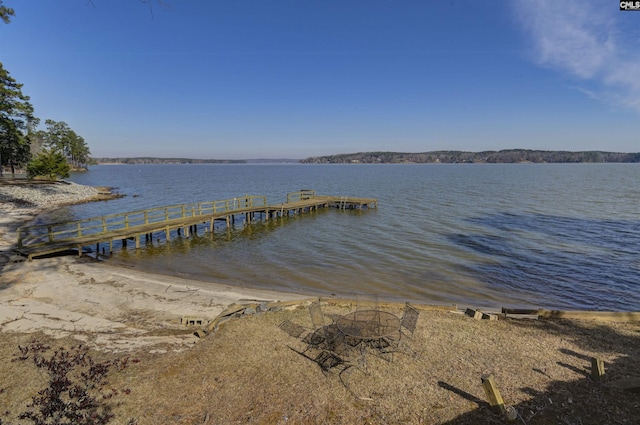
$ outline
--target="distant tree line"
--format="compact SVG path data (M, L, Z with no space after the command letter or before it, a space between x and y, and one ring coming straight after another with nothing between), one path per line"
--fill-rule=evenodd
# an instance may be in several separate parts
M103 157L101 158L93 158L93 161L98 164L244 164L249 163L256 164L291 163L299 163L299 159L287 159L283 158L277 159L248 159L240 160L218 159L204 159L182 158L169 158L147 157L134 157L130 158L124 157Z
M22 91L23 85L17 82L4 67L0 61L0 178L5 166L10 168L11 174L15 175L16 169L26 169L29 177L44 176L53 179L60 177L68 177L71 169L85 168L91 161L89 149L84 139L75 133L66 123L46 119L46 130L36 130L41 120L34 115L34 109L30 102L29 96L24 95ZM14 10L3 5L0 0L0 19L5 23L9 23L11 18L14 14Z
M105 157L101 158L93 158L94 162L100 164L176 164L241 164L248 162L245 160L227 160L205 159L175 158L138 157L128 158L112 158Z
M314 157L301 160L302 163L315 164L342 164L363 163L370 164L393 163L606 163L633 163L640 162L640 153L621 153L597 151L555 151L515 149L507 150L474 152L458 151L433 151L421 153L383 152L365 152Z

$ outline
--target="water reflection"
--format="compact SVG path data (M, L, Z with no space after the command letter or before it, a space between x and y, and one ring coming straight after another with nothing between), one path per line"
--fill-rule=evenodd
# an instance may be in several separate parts
M259 221L255 219L250 223L238 219L228 226L222 221L216 221L213 232L209 232L209 223L204 223L192 226L188 237L181 231L171 231L169 243L167 243L164 232L153 234L149 240L143 237L140 249L131 249L131 245L123 247L122 242L114 242L114 254L116 260L141 259L154 259L162 261L161 257L176 255L186 255L190 254L201 255L206 252L215 253L216 248L230 244L244 244L248 241L255 241L266 237L272 232L283 226L291 219L286 217L275 217L267 221ZM307 214L316 214L312 212Z

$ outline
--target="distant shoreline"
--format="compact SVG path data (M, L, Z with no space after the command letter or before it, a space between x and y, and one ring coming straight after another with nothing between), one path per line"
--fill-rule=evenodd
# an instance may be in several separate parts
M557 151L518 149L506 149L508 150L475 152L463 151L433 151L417 153L391 152L361 152L312 157L304 159L288 159L284 158L270 159L243 159L239 160L221 159L175 158L149 157L111 157L93 158L100 165L181 164L402 164L457 163L467 164L478 163L519 163L523 164L536 163L635 163L640 162L640 153L629 153L598 151Z
M461 151L434 151L418 153L388 152L365 152L314 157L309 158L299 161L306 164L407 164L448 163L462 164L485 163L527 164L532 163L635 163L640 162L640 153L625 153L598 151L579 151L575 152L519 149L507 149L509 150L475 152Z
M195 165L204 164L283 164L300 163L299 159L262 159L230 160L183 158L170 158L148 157L134 157L130 158L125 157L121 158L93 158L98 165L132 165L155 164L191 164Z

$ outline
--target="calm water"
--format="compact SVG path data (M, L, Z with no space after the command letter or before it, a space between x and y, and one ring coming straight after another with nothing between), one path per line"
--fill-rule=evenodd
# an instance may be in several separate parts
M347 165L159 165L95 166L87 173L73 175L72 180L84 184L114 187L127 197L113 201L75 206L51 213L44 219L80 218L166 205L233 198L243 195L266 195L270 203L283 202L286 193L308 188L324 195L377 197L378 209L359 211L328 210L244 227L241 223L229 232L221 225L212 237L201 232L198 238L148 246L140 252L118 250L112 262L168 274L253 287L262 287L310 294L348 296L358 293L380 293L384 298L432 303L452 303L486 306L521 306L571 309L636 310L640 309L640 168L637 164Z

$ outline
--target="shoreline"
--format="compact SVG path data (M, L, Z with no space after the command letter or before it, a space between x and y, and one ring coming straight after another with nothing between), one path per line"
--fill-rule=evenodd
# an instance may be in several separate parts
M144 347L159 351L180 350L198 340L193 329L181 324L182 317L196 318L204 323L211 321L230 305L236 303L288 301L309 299L308 295L292 294L199 281L109 265L91 258L62 256L28 262L13 255L12 249L16 242L16 230L31 221L45 211L66 205L111 199L112 195L103 188L97 188L66 182L59 183L23 182L16 184L0 181L0 315L0 332L32 333L39 331L56 338L71 336L95 348L111 351L123 351Z
M179 350L198 341L197 328L185 326L181 319L192 318L205 326L233 304L245 304L282 301L305 301L315 297L309 293L305 294L238 286L157 273L150 271L105 263L88 256L63 256L41 259L29 262L11 252L16 242L16 230L34 219L44 211L66 205L111 199L113 195L104 188L97 188L66 182L55 184L41 182L29 183L25 181L15 184L0 179L0 333L11 332L25 334L41 332L56 338L71 336L95 348L111 351L132 350L141 347L160 351ZM553 311L549 313L558 316L567 312Z

